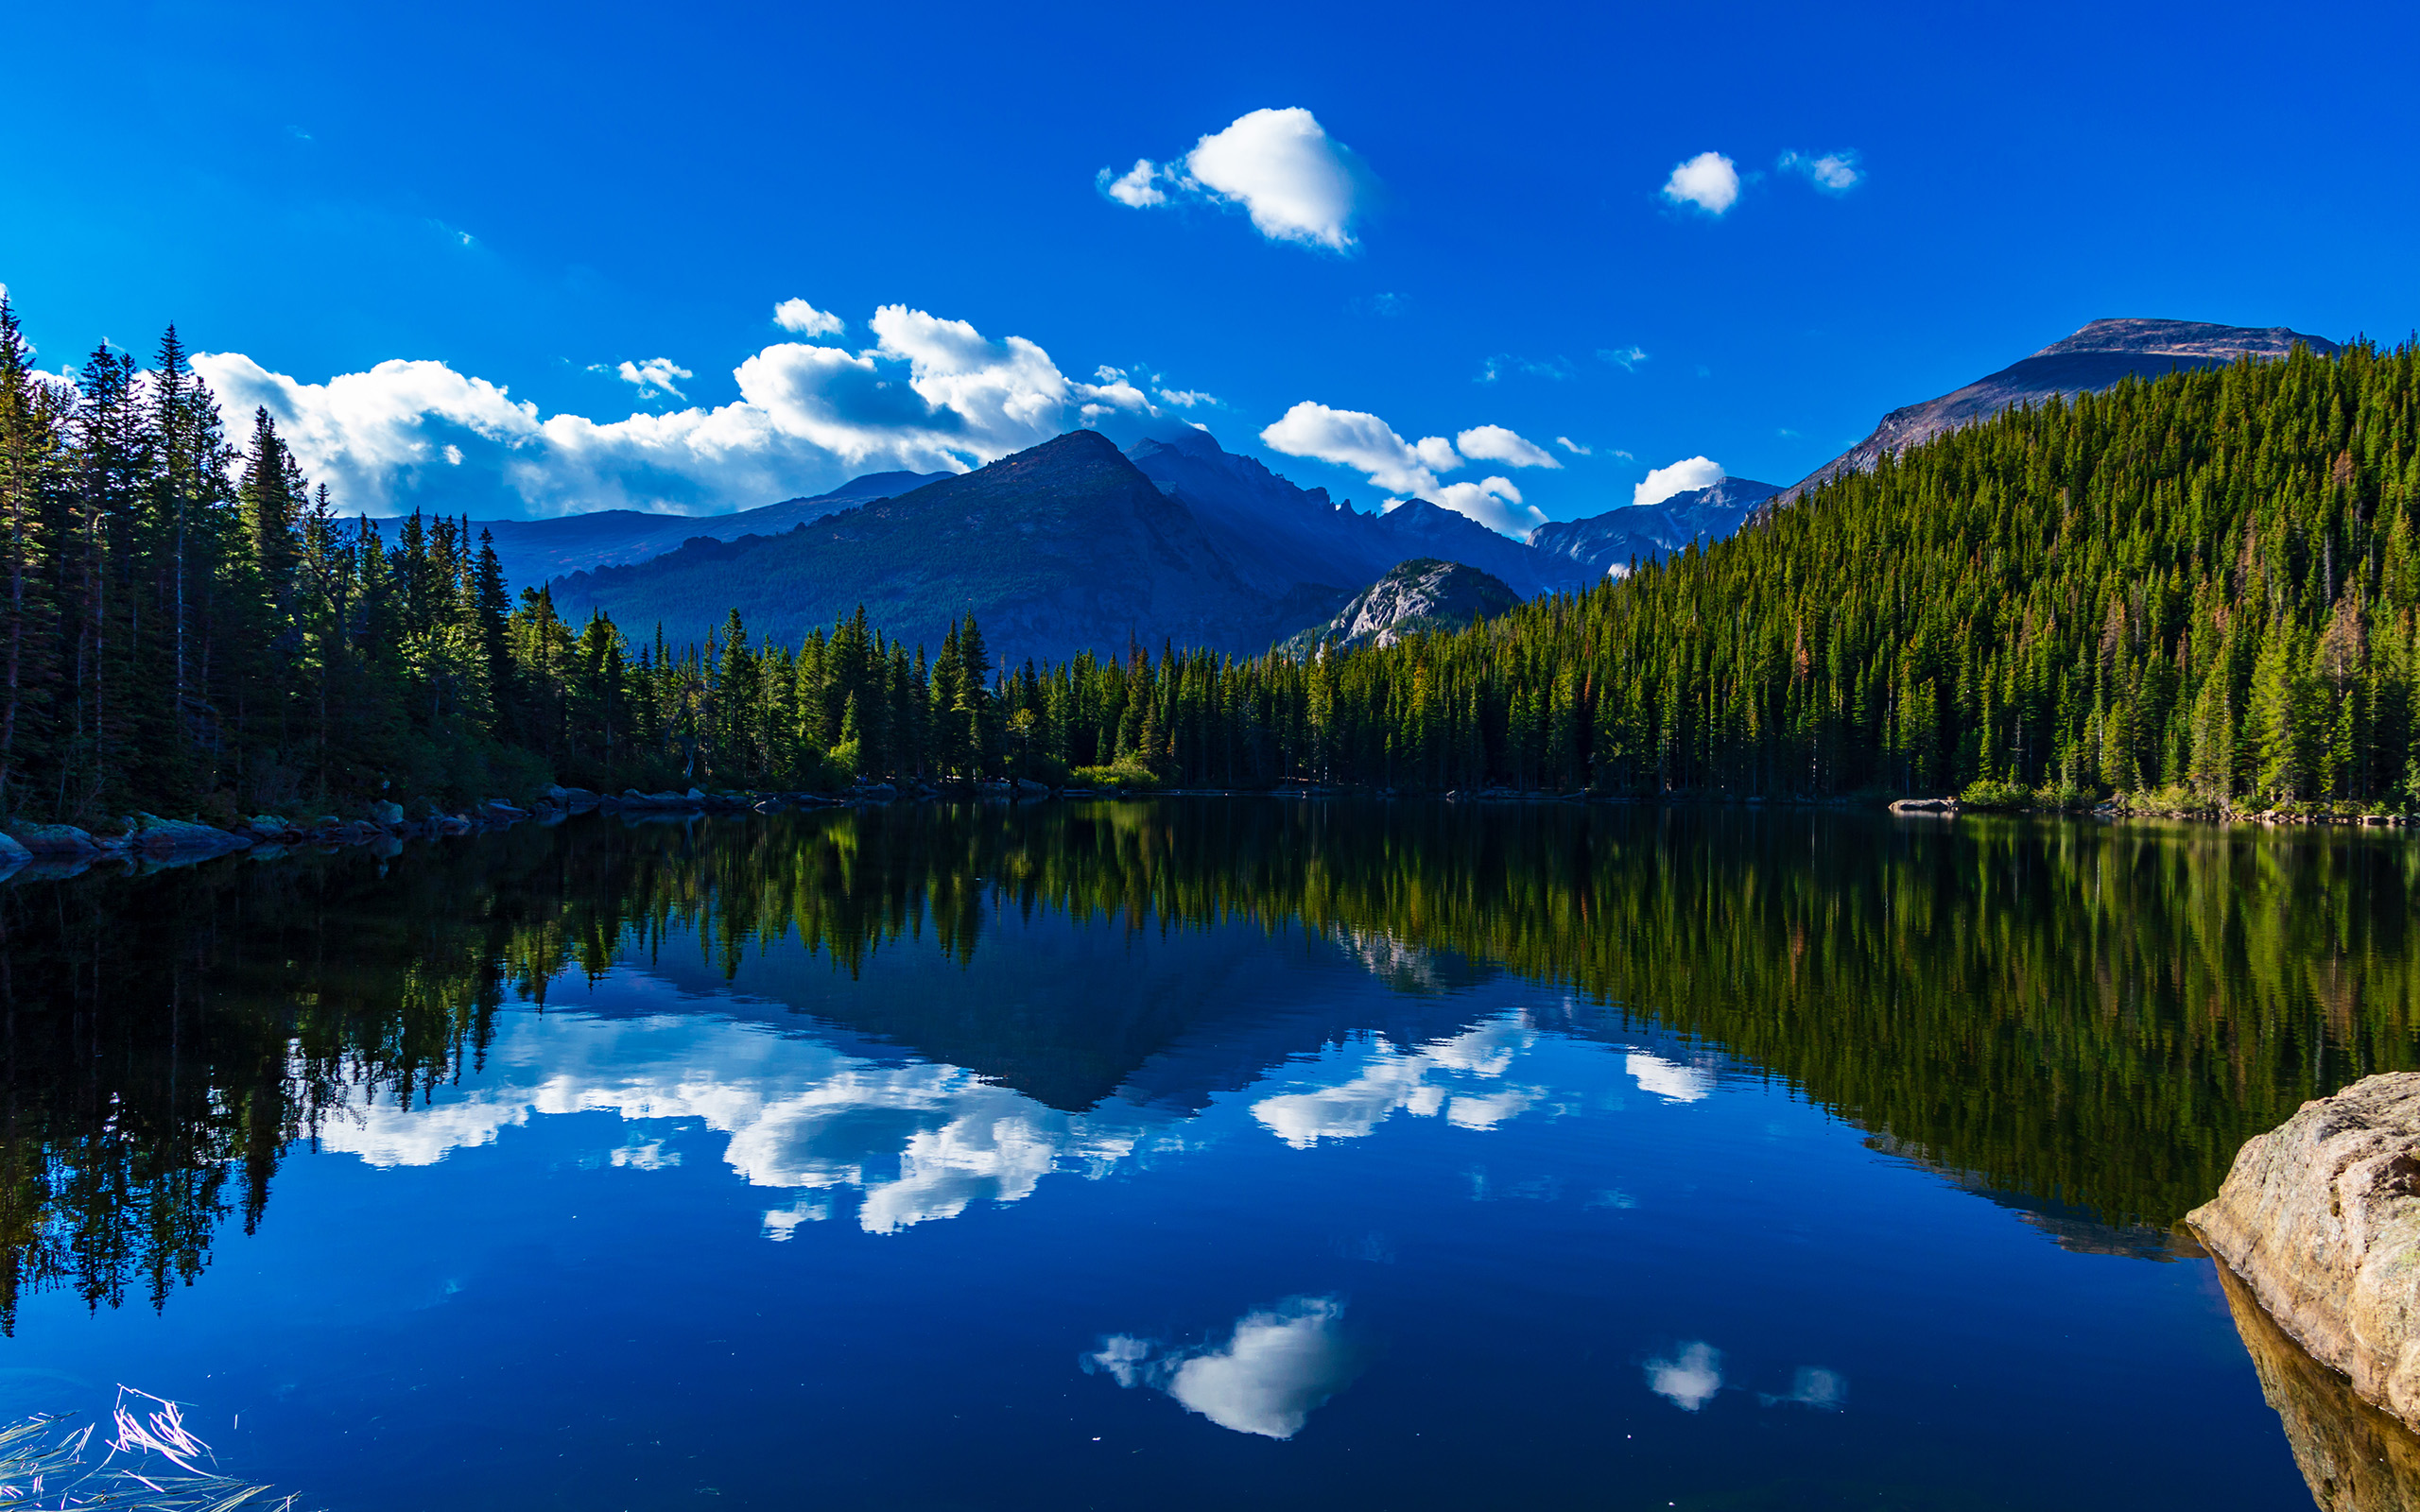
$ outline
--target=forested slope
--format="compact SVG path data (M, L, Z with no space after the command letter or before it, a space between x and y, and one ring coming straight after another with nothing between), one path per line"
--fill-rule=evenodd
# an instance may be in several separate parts
M2155 793L2164 807L2308 801L2420 806L2413 683L2419 670L2420 353L2364 346L2177 374L1999 415L1842 477L1736 536L1576 595L1535 600L1469 629L1298 661L1164 644L1053 665L1002 664L938 591L900 598L913 639L852 607L832 629L766 639L735 611L700 645L562 618L544 590L510 600L494 552L460 523L412 518L387 542L302 477L265 413L235 450L171 332L149 372L104 346L70 386L39 373L0 301L0 817L99 819L138 807L208 816L389 797L456 799L544 782L812 786L863 777L1043 776L1114 762L1127 780L1254 786L1303 780L1437 791L1494 785L1631 794L1806 796L1970 789L2000 799ZM1219 586L1152 579L1192 622Z

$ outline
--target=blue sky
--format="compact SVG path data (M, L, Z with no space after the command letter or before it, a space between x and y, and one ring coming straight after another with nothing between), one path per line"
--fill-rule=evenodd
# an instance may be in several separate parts
M1737 475L1790 483L1863 434L1885 409L1955 387L2107 315L2160 316L2398 339L2419 323L2420 112L2399 81L2420 41L2411 8L1627 6L1083 8L458 5L410 9L290 5L36 8L10 18L11 145L0 180L0 270L47 368L78 362L103 337L146 353L169 319L202 352L231 409L270 401L344 507L526 514L600 507L742 508L889 466L969 465L1076 423L1205 422L1225 444L1364 505L1418 490L1507 527L1628 504L1650 471L1701 456Z

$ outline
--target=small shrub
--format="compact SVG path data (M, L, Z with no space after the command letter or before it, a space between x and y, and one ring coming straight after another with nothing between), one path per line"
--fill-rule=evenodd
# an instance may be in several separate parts
M1068 781L1073 785L1099 788L1112 787L1151 789L1160 786L1158 775L1129 756L1112 764L1078 766L1069 773Z
M1999 782L1985 779L1972 783L1960 797L1961 807L1982 810L2020 810L2031 806L2034 800L2034 791L2019 783Z

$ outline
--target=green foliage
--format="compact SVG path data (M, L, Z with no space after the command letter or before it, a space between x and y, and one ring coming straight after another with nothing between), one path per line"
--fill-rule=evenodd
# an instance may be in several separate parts
M2014 811L2030 807L2035 799L2032 791L2019 783L1979 779L1967 786L1960 796L1961 806L1984 811Z
M1160 776L1131 754L1109 764L1081 765L1070 769L1068 781L1073 785L1095 788L1156 789L1161 783Z

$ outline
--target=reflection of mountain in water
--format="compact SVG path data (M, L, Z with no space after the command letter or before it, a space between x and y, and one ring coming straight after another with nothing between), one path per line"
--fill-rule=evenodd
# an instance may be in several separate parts
M428 1165L538 1118L605 1110L638 1127L606 1154L614 1164L677 1164L647 1125L695 1123L723 1138L722 1160L750 1185L794 1194L765 1215L769 1236L783 1239L800 1223L832 1217L837 1195L857 1194L857 1224L879 1234L960 1213L977 1201L1020 1201L1054 1172L1099 1177L1135 1156L1184 1144L1182 1126L1193 1110L1120 1092L1080 1111L1058 1108L958 1066L895 1057L873 1059L821 1037L726 1015L717 1001L687 1001L676 1011L507 1013L499 1016L475 1072L406 1108L349 1088L324 1111L320 1146L381 1166ZM1398 1108L1473 1129L1489 1129L1527 1109L1545 1091L1507 1079L1536 1036L1519 1021L1498 1020L1407 1050L1372 1036L1360 1074L1334 1087L1275 1092L1252 1105L1256 1119L1289 1144L1366 1135ZM600 985L613 997L661 998L662 992L615 971Z
M1687 1043L1769 1074L2082 1245L2128 1246L2104 1226L2162 1228L2213 1191L2240 1140L2353 1076L2420 1064L2420 981L2408 947L2414 899L2404 842L2382 833L1962 822L1921 827L1848 815L1634 809L1175 800L895 810L625 827L603 817L373 856L356 852L0 888L0 1317L26 1287L69 1284L96 1304L166 1293L200 1270L219 1225L258 1216L285 1150L314 1129L380 1159L408 1159L408 1138L367 1101L464 1120L458 1133L586 1095L631 1108L672 1094L650 1077L514 1091L483 1112L431 1091L516 1064L499 1008L618 969L821 1043L832 1065L763 1082L753 1114L729 1117L735 1165L790 1176L802 1199L851 1188L918 1216L1116 1154L1223 1092L1250 1088L1273 1136L1316 1142L1400 1116L1484 1122L1521 1094L1517 1074L1488 1086L1465 986L1506 971L1556 988L1527 1027L1629 1045L1641 1090L1673 1101L1705 1095L1716 1072ZM1262 1085L1288 1059L1346 1042L1366 1047L1358 1071L1317 1087ZM1305 995L1289 958L1359 986ZM1267 931L1274 950L1226 951L1222 929ZM995 1097L1014 1117L969 1123ZM595 1015L649 1021L657 1005Z

